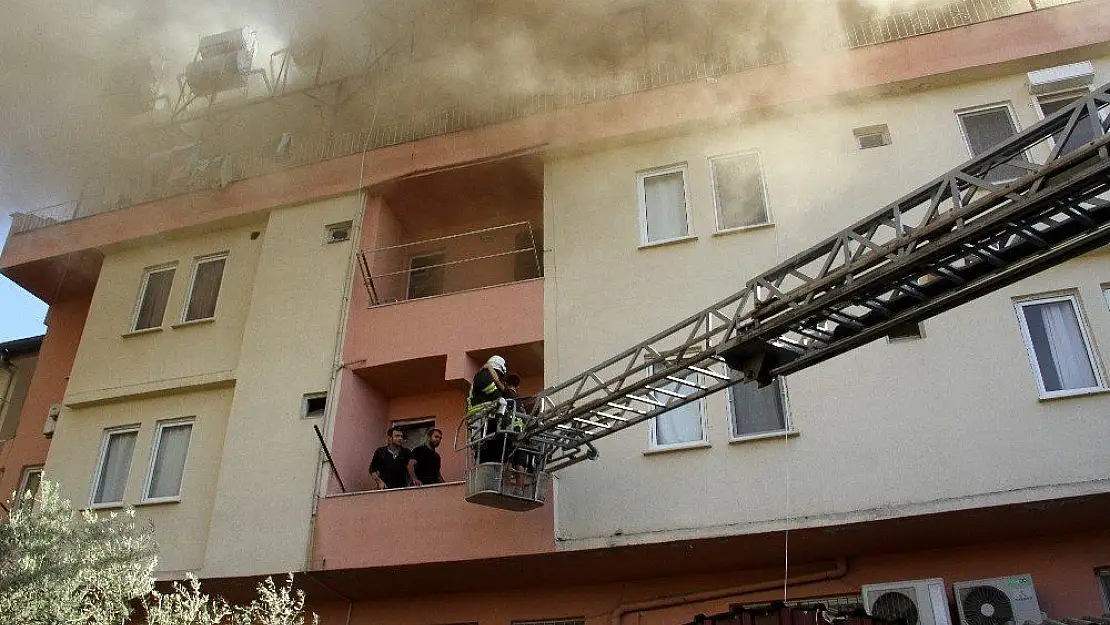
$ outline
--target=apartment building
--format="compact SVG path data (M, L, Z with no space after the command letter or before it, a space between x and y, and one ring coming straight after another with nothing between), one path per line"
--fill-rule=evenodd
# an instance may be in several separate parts
M129 503L156 526L163 579L194 573L213 591L236 596L262 576L294 571L323 623L687 623L694 615L780 599L871 605L895 581L924 624L993 623L985 610L1028 605L1053 618L1105 612L1110 588L1110 469L1106 366L1100 347L1110 340L1110 281L1106 251L1098 250L766 387L739 385L598 441L599 458L558 472L547 506L520 514L465 503L465 450L456 448L469 381L489 355L502 354L529 394L574 375L737 290L747 279L909 191L1110 80L1110 2L1023 3L970 0L844 17L829 45L798 48L797 40L682 66L671 48L644 47L648 70L641 77L534 97L484 116L453 113L359 130L367 111L349 113L354 130L286 155L303 141L274 123L265 167L202 152L223 174L147 185L142 200L18 215L0 270L52 306L24 415L60 407L44 470L78 506L109 510ZM443 429L443 485L375 491L366 466L391 425L404 428L415 445L431 427ZM997 577L1007 600L973 603L952 584ZM653 2L619 9L664 22ZM720 3L710 34L729 31L727 3ZM414 44L409 64L427 62ZM708 49L725 38L698 38Z
M4 492L21 494L37 492L46 455L42 431L46 418L37 421L30 419L22 423L23 409L34 374L43 340L42 335L0 343L0 408L0 486Z

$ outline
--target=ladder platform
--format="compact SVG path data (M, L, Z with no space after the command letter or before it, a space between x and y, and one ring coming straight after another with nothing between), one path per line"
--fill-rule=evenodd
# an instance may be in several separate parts
M471 503L517 512L527 511L542 507L546 501L550 483L550 474L544 471L519 473L500 463L480 463L468 470L466 500Z

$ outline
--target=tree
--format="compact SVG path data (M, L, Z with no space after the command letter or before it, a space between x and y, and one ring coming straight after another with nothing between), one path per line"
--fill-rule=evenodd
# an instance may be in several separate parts
M303 592L293 590L291 574L283 585L276 585L270 577L258 585L258 597L243 607L201 593L200 582L191 576L185 583L174 583L169 593L157 592L153 575L157 562L157 547L151 525L140 526L131 507L105 515L86 510L76 513L69 502L59 495L57 484L43 479L37 495L11 501L8 523L0 525L0 623L20 623L26 625L121 625L133 619L153 625L305 625Z

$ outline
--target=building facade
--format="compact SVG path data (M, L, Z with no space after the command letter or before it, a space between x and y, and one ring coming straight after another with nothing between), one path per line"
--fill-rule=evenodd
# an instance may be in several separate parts
M465 503L464 451L457 448L469 382L488 356L502 354L528 394L562 381L737 290L750 277L899 197L1110 79L1110 4L1104 0L1023 4L973 1L846 19L837 45L805 46L789 40L742 63L660 70L620 93L574 92L555 105L372 145L352 153L243 173L218 188L193 188L73 218L27 213L0 256L0 270L52 306L23 413L45 417L51 404L61 404L52 440L38 440L45 472L77 506L109 510L129 503L155 525L164 580L192 573L232 598L263 576L293 571L325 624L687 623L694 615L777 599L864 602L868 584L942 578L946 594L920 598L958 622L963 599L953 582L1031 575L1040 611L1052 618L1106 612L1110 559L1110 430L1106 426L1108 374L1100 346L1110 341L1110 262L1101 249L766 387L740 385L599 441L600 458L558 472L548 506L521 514ZM443 430L443 484L377 491L366 467L392 425L417 445L432 426Z

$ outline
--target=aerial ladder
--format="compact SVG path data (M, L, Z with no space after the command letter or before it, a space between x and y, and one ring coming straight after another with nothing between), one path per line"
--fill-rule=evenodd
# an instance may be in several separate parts
M597 456L595 441L744 381L766 386L777 377L794 373L887 335L895 326L924 320L1110 243L1110 87L1109 83L867 217L749 280L740 291L573 377L541 391L526 403L509 399L466 418L455 446L467 449L467 501L510 510L529 510L544 504L551 473ZM498 445L502 453L492 461L477 451Z

